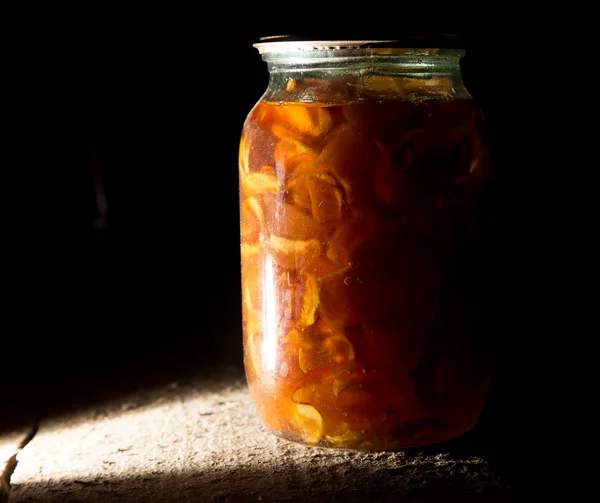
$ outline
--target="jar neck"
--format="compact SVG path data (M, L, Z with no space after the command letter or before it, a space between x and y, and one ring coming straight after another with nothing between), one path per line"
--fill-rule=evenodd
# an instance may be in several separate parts
M261 54L268 67L270 83L263 99L274 101L326 101L331 103L369 99L381 100L394 99L420 100L439 99L471 99L462 79L461 59L464 51L453 49L417 49L360 47L356 48L340 48L288 50L263 49Z
M455 49L438 49L356 48L270 51L261 53L262 58L267 64L269 73L304 72L309 72L315 75L326 75L332 72L337 73L383 73L402 76L420 76L432 75L454 77L460 77L461 73L460 60L465 55L463 51Z

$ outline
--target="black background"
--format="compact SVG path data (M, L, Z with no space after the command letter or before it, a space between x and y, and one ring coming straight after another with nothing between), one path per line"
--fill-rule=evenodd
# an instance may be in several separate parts
M241 364L241 326L237 158L242 121L267 87L267 69L253 45L261 36L307 32L308 15L279 14L261 15L259 5L245 13L232 6L215 6L212 14L180 11L78 12L44 26L40 33L30 26L14 44L32 45L14 78L19 89L14 130L17 158L12 164L23 189L6 216L14 236L5 246L11 258L5 263L6 319L0 352L1 372L5 384L3 418L18 413L23 397L56 384L110 376L113 395L131 379L143 374L164 381L178 371L200 372L208 365L221 362ZM539 288L526 273L536 237L529 230L535 216L529 205L528 183L535 177L522 144L533 124L520 83L523 64L518 51L525 38L517 25L508 27L491 12L444 12L435 20L421 12L390 20L384 12L356 16L334 32L332 16L321 17L323 24L311 23L311 31L363 37L387 38L412 31L456 32L463 36L467 53L463 66L466 85L487 115L493 139L495 173L493 194L495 254L490 258L489 281L497 284L490 328L503 333L499 371L486 416L491 424L503 424L492 433L510 443L516 424L514 397L528 386L521 374L518 386L514 368L531 320L527 299ZM107 212L103 221L96 194L102 188L106 196Z

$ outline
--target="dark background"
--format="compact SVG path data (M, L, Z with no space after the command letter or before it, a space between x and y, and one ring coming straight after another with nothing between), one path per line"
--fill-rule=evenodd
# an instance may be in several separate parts
M22 182L23 194L6 216L15 221L13 238L7 244L5 322L0 351L0 372L4 385L3 418L18 417L25 398L78 380L112 378L109 393L116 394L141 375L161 383L179 372L200 372L208 365L222 362L241 364L241 317L237 159L239 138L245 117L267 87L267 69L253 45L261 36L306 32L307 18L282 14L268 18L236 11L236 23L223 22L228 7L222 6L211 16L183 12L87 13L44 29L15 78L20 89L15 126L18 158L13 165ZM403 22L387 22L380 12L345 25L346 31L312 24L310 29L343 35L384 38L415 31L453 32L461 34L468 54L463 63L465 83L487 114L493 138L495 174L492 198L494 250L489 262L489 282L496 285L489 322L491 329L503 333L498 372L486 417L493 435L510 446L517 423L514 399L528 384L514 369L531 321L528 300L539 287L526 273L536 237L529 224L534 218L526 189L534 174L523 145L532 121L519 85L523 64L516 49L523 43L522 32L514 25L509 28L490 13L468 18L461 13L446 13L434 22L430 17L403 17Z

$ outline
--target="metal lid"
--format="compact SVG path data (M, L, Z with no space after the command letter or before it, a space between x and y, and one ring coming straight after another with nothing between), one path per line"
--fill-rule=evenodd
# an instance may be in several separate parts
M259 42L252 45L261 53L288 51L345 49L368 48L399 48L403 49L424 48L464 49L464 42L458 34L452 33L436 33L418 32L391 38L369 38L337 37L322 38L313 34L306 34L301 35L293 34L261 37Z

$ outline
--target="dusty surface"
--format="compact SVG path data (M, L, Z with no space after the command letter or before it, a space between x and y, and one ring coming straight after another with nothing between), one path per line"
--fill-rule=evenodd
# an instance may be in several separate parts
M279 439L266 432L255 413L240 367L225 365L214 368L205 378L175 381L159 388L140 388L128 395L68 413L56 414L40 422L38 432L17 456L18 463L11 478L10 503L129 502L159 503L194 502L308 502L332 501L381 503L386 502L512 502L510 483L498 473L484 456L478 455L459 445L411 452L386 452L370 453L308 448ZM13 445L22 437L3 435L1 445ZM72 403L77 397L65 395L63 399Z

